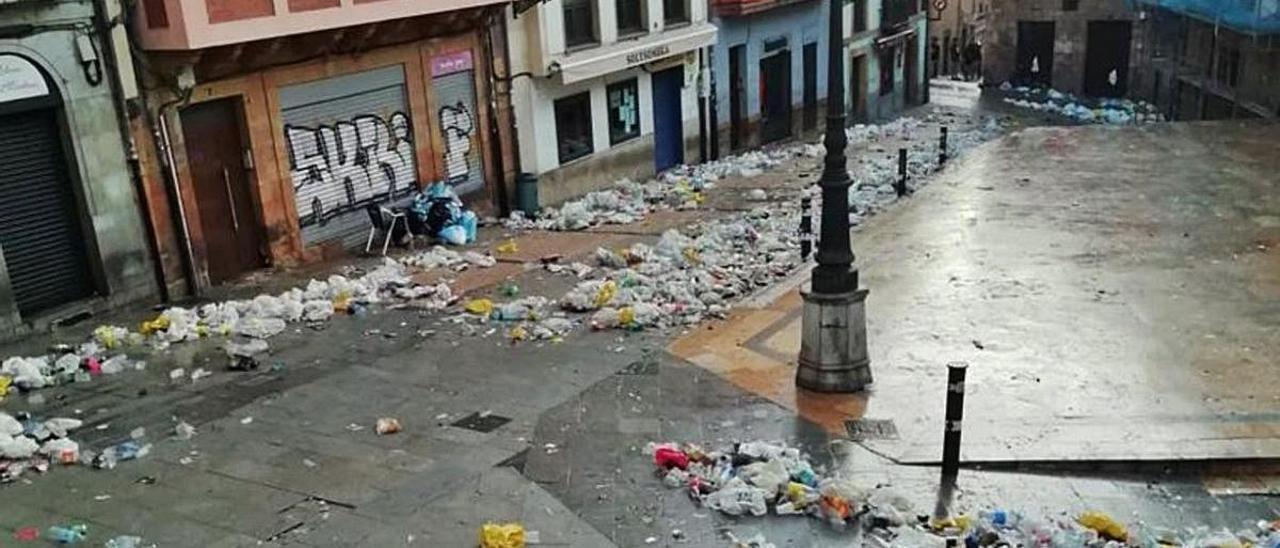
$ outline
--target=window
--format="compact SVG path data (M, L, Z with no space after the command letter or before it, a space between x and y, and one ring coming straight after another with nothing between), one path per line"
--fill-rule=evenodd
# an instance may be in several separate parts
M894 92L895 52L896 48L889 48L882 51L879 56L880 80L879 94L883 96Z
M607 86L607 98L610 145L615 145L634 138L638 137L640 133L638 99L638 88L637 79L634 78Z
M853 0L853 23L852 28L855 33L867 30L867 0Z
M1079 7L1079 0L1062 0L1062 11L1077 11Z
M616 17L618 33L621 37L645 32L645 26L641 4L641 0L616 0Z
M573 47L597 42L595 27L594 0L563 0L563 18L566 47Z
M554 104L559 160L561 164L590 154L593 150L591 122L591 104L589 91L557 100Z
M663 0L664 14L664 21L667 26L671 26L689 22L688 5L686 0Z

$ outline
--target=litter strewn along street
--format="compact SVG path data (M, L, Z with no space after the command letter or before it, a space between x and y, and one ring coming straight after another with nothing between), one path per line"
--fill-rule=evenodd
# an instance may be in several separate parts
M0 0L0 547L872 548L1280 548L1280 7L1272 0L291 0Z
M812 264L800 256L801 197L811 196L823 150L813 142L784 143L719 163L677 169L657 180L627 182L544 211L543 216L481 225L474 245L412 249L320 269L285 271L226 286L205 302L157 311L133 310L6 347L5 435L42 444L24 458L7 454L0 523L18 546L33 527L45 543L56 533L92 546L119 541L118 546L606 546L944 546L948 538L994 545L1276 546L1279 439L1272 375L1280 322L1275 125L1241 123L1036 127L973 87L934 86L945 107L923 106L898 121L849 129L853 243L868 296L868 337L875 384L858 394L818 394L794 388L801 305L798 292ZM969 364L960 472L939 480L948 362ZM899 199L894 188L898 148L908 149L908 195ZM940 126L950 128L950 158L938 164Z

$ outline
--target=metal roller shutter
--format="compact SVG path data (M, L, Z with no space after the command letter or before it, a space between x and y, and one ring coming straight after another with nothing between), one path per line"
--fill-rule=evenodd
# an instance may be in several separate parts
M300 228L304 246L337 241L350 248L362 245L369 226L365 206L371 203L397 202L417 188L417 172L403 68L398 65L280 88L280 101Z
M20 314L24 316L90 296L95 292L86 257L86 248L60 138L55 110L45 109L0 116L0 246Z
M484 182L479 135L479 120L477 112L475 83L472 69L433 78L433 85L439 108L439 122L444 140L442 153L445 180L450 183L458 194L466 194L483 189Z

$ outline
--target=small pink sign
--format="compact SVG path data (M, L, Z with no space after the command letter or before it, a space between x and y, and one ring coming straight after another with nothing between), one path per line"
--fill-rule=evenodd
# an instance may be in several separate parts
M467 50L457 52L433 57L431 61L431 72L433 77L437 77L464 71L471 70L473 67L472 52Z

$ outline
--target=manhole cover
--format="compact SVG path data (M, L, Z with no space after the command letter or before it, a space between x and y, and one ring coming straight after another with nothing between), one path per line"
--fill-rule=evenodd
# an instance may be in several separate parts
M502 426L511 421L512 419L492 414L473 413L453 423L452 426L471 430L484 433L490 432Z
M877 419L845 420L846 431L851 441L878 440L898 440L898 432L892 420Z

